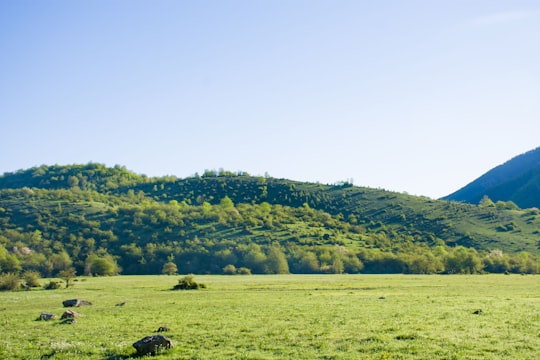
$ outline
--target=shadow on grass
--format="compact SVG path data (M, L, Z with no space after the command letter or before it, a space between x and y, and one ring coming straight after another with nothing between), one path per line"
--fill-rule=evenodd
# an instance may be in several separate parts
M143 357L135 353L128 355L107 353L103 359L106 360L116 360L131 359L135 359ZM42 355L39 359L48 359L52 358L58 354L56 351L50 352L52 353Z
M154 355L158 355L162 352L158 352L155 354L148 354L144 355L142 354L134 353L127 355L123 354L119 354L109 353L105 354L104 360L115 360L134 359L147 358L150 356Z

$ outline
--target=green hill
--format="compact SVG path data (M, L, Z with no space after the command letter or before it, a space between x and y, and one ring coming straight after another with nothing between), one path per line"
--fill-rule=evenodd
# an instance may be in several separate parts
M540 147L515 157L501 165L497 166L469 184L457 191L445 197L446 200L460 201L469 203L478 204L485 196L489 197L492 201L511 201L523 208L530 208L535 207L540 208Z
M293 272L298 273L381 273L396 272L413 273L494 271L539 272L540 216L536 209L521 210L509 203L488 204L476 206L354 186L350 184L324 185L221 171L210 171L184 179L172 177L152 178L135 174L122 167L109 168L99 164L62 166L45 166L4 174L0 179L0 272L35 270L47 277L73 266L79 274L139 274L160 273L168 262L184 273L234 273L238 272L271 273Z

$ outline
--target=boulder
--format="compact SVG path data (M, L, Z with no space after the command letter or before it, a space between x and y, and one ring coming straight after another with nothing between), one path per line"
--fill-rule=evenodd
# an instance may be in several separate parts
M68 319L74 319L81 316L82 315L72 310L67 310L62 314L61 319L61 320Z
M38 318L37 320L41 320L48 321L54 319L58 318L57 317L55 314L44 312L42 312Z
M160 335L154 335L152 336L147 336L142 339L137 341L138 342L133 343L133 347L137 350L137 355L142 356L149 354L155 355L158 350L167 349L172 348L172 343L170 339L164 336Z
M88 301L76 299L70 299L62 302L63 306L66 307L75 307L92 305L92 303Z

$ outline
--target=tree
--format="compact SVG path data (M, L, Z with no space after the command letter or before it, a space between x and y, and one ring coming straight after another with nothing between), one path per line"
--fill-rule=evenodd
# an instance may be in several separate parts
M76 270L72 267L62 270L58 273L58 277L64 280L66 289L70 286L72 285L72 281L76 276Z
M162 273L168 275L175 275L178 273L178 269L175 263L171 261L169 261L164 264L162 269Z
M266 273L277 274L289 274L289 268L286 256L280 247L276 246L271 246L268 251L266 263Z
M358 273L362 270L364 266L362 262L361 262L355 254L352 254L348 253L344 255L342 259L344 268L344 272L352 274L354 273Z
M486 195L485 194L481 200L480 199L479 206L482 207L495 207L495 203Z
M293 268L293 272L298 273L315 273L320 271L320 267L319 262L315 253L310 251L305 250L299 250L295 257L295 261L290 265L295 268Z
M53 270L56 271L60 271L70 269L72 265L72 260L69 255L66 251L62 251L58 253L51 255L48 259L52 264Z
M225 210L231 210L234 208L234 204L232 200L227 196L225 196L220 202L220 206Z
M14 273L18 273L22 268L19 260L16 255L9 253L5 248L5 247L0 244L0 272L9 273L9 272Z
M102 257L93 254L88 257L86 262L85 273L89 275L104 276L111 276L118 275L120 270L116 262L112 256L108 254Z
M262 252L261 248L258 244L252 243L247 246L246 252L243 257L243 261L246 267L250 268L254 273L264 273L267 258L265 254Z
M445 260L445 271L448 273L462 273L473 274L482 271L484 264L475 249L471 248L466 248L462 246L458 246L449 254L447 256Z
M232 264L228 264L221 270L223 270L223 274L228 275L233 275L237 273L237 271L236 267Z

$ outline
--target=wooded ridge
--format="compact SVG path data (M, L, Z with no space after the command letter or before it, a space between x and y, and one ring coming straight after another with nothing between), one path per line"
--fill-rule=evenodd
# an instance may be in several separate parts
M242 172L212 171L182 179L172 176L152 178L136 174L120 166L110 167L91 163L83 165L44 166L4 174L0 179L0 272L36 271L43 276L56 276L62 271L73 268L77 274L110 275L116 274L209 273L450 273L506 272L540 273L540 215L538 209L519 209L514 203L485 201L478 205L431 199L377 189L354 186L346 182L328 185L249 175Z

